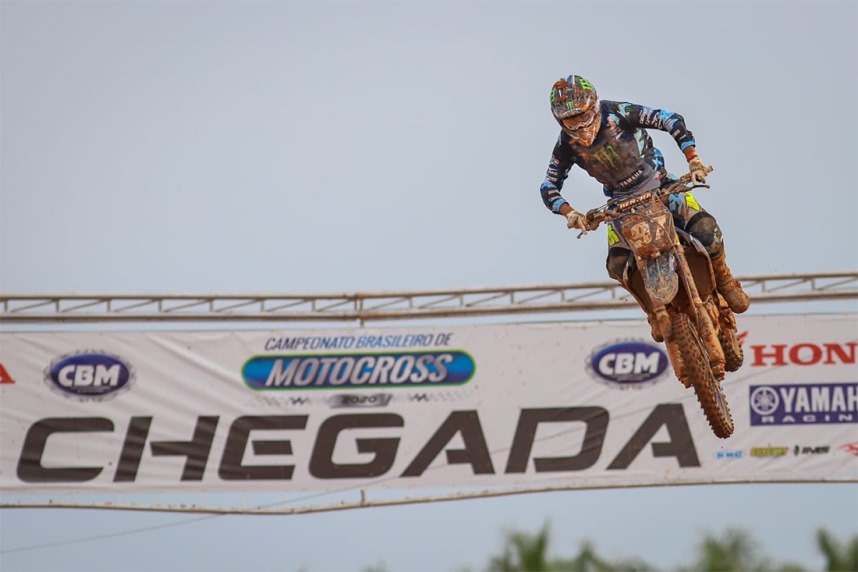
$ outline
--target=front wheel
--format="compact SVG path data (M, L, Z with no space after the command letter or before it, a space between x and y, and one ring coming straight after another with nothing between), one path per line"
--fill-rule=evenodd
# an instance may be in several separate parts
M704 346L696 330L688 316L682 313L674 313L672 317L672 325L674 340L682 356L683 369L689 382L693 385L698 400L713 432L718 438L727 438L733 433L734 425L728 403L720 383L713 374Z

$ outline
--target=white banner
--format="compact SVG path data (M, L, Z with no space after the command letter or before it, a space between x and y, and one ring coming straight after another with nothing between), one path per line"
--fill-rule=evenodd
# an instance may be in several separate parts
M746 364L724 384L735 422L735 434L725 441L712 435L694 395L673 376L663 345L652 342L646 322L593 322L368 329L256 331L0 333L0 462L0 489L7 492L332 491L355 485L360 488L537 486L581 488L687 483L858 480L858 323L855 316L794 315L739 318Z

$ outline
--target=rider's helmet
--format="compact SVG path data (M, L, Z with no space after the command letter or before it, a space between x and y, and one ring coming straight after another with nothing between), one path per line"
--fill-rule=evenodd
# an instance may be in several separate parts
M574 141L584 146L591 146L601 126L601 113L599 101L595 88L585 78L575 75L557 81L553 86L550 95L550 100L552 112L564 132Z

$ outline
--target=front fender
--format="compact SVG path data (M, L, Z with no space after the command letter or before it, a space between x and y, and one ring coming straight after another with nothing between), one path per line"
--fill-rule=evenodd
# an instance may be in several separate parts
M641 270L644 286L651 300L657 304L669 304L677 295L679 288L679 280L676 271L676 261L673 252L668 252L658 257L643 260Z

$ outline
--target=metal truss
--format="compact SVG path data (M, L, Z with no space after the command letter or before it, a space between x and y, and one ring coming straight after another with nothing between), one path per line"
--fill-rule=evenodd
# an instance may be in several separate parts
M635 303L624 289L612 281L573 284L392 292L331 294L218 294L204 295L182 294L84 294L10 295L0 293L0 324L47 323L161 322L308 322L353 321L361 324L371 321L434 318L470 317L624 309L634 308ZM858 299L858 271L744 276L738 277L754 303L803 302Z

